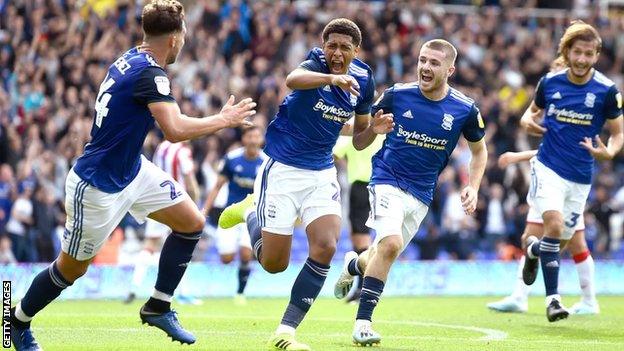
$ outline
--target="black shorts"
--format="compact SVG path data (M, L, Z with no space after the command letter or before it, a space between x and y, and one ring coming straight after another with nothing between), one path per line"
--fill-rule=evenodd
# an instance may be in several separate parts
M371 231L366 225L370 210L369 195L367 186L369 186L367 182L356 181L351 186L349 201L349 221L350 219L352 233L363 233L367 234Z

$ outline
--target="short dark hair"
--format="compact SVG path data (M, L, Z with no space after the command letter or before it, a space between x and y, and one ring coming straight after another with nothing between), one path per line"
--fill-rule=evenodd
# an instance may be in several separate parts
M457 51L455 47L449 42L445 40L441 39L433 39L423 44L423 46L437 51L441 51L445 53L446 58L450 60L451 64L455 62L457 55Z
M142 26L144 33L148 36L158 36L182 31L185 14L183 5L178 0L153 0L142 9Z
M327 24L324 29L322 35L323 42L326 42L328 39L330 34L334 33L347 35L351 37L354 45L359 47L361 43L362 37L361 32L357 25L352 21L348 19L344 18L338 18L334 19Z

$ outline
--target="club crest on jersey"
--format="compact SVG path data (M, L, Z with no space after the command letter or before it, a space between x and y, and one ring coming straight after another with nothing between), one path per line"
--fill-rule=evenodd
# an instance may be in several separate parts
M351 93L350 96L350 102L351 106L355 107L357 104L357 96Z
M442 128L448 131L450 131L452 128L454 117L450 114L445 113L443 117L442 124L441 123Z
M596 95L590 92L589 91L586 95L584 105L590 108L593 108L595 103Z
M168 78L164 76L155 76L154 79L157 89L158 92L163 95L169 95L170 93L170 84Z

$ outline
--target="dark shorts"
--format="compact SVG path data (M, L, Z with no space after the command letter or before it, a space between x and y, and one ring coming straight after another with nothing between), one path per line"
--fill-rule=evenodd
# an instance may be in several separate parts
M367 186L369 186L367 182L356 181L351 186L349 201L349 221L350 219L352 233L363 233L367 234L371 231L366 225L370 210L369 195Z

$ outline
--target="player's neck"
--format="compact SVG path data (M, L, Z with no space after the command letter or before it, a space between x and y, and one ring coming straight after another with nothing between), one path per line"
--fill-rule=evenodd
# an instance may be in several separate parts
M167 64L166 61L167 55L166 50L160 49L158 44L145 41L143 41L141 45L138 46L138 51L147 53L154 58L154 59L160 67L165 68Z
M421 89L421 93L428 99L434 101L439 101L445 98L450 88L448 84L444 84L443 86L437 89L429 91L422 91Z
M585 76L580 77L573 74L572 75L571 69L568 69L567 73L567 77L570 82L577 85L582 85L588 82L592 77L594 73L594 68L591 68Z

